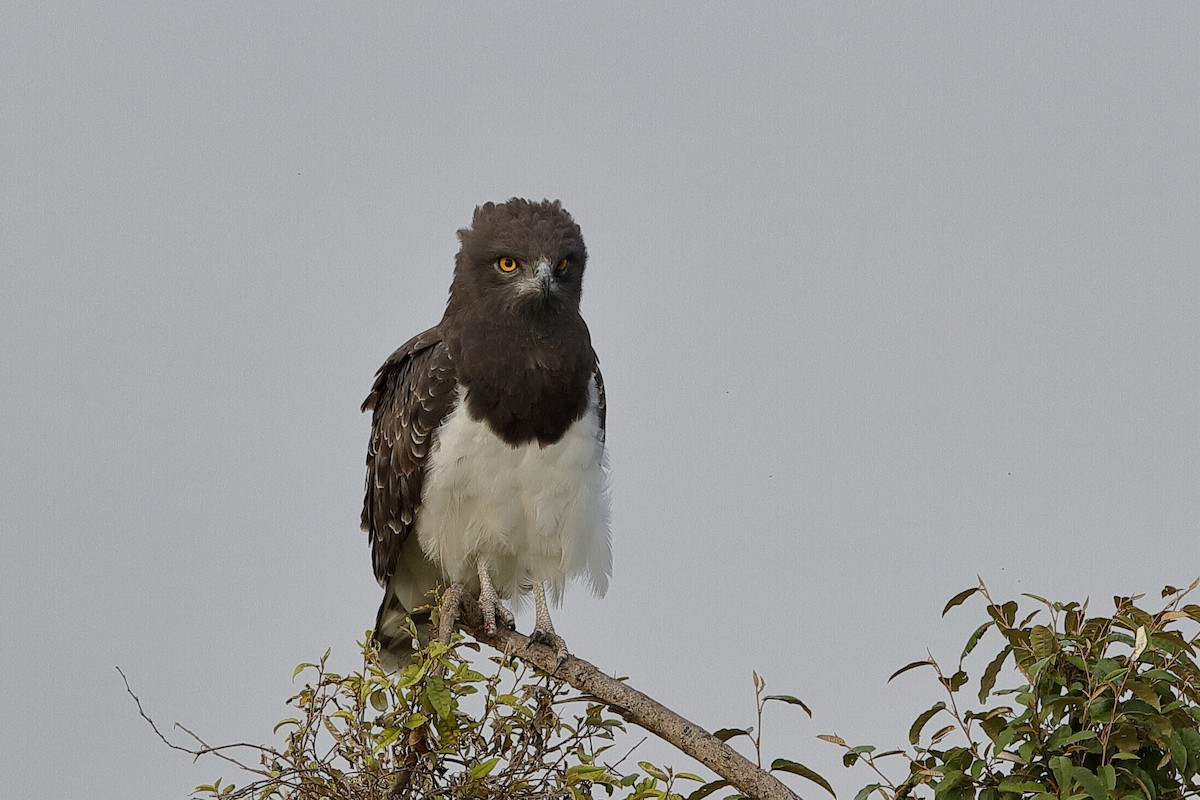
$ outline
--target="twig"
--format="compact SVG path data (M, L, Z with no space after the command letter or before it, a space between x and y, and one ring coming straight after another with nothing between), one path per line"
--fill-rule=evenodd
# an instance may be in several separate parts
M209 745L197 735L177 722L175 726L189 735L201 745L201 749L194 749L177 744L169 740L158 728L156 724L145 712L139 697L132 690L125 674L118 665L116 669L122 678L127 692L135 702L140 716L147 722L159 739L170 748L192 755L196 761L201 755L212 754L248 772L270 777L269 773L245 764L220 751L230 749L251 749L266 753L272 753L268 748L248 743L239 743L223 745L215 747Z
M484 632L482 613L475 599L465 592L461 599L462 616L460 622L478 640L505 654L515 657L596 698L624 717L699 761L748 796L760 800L799 800L798 796L771 774L761 769L701 727L626 684L604 673L587 661L570 655L556 671L556 655L554 650L544 645L531 643L525 635L498 625L495 635Z

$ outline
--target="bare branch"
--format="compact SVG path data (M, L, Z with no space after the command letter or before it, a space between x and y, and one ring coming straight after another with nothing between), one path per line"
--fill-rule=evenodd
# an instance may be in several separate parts
M604 673L587 661L571 656L555 671L555 651L544 645L531 643L525 635L499 626L495 634L485 634L481 610L476 600L465 592L460 600L463 613L460 621L477 640L540 669L586 694L593 696L627 719L691 756L728 781L743 793L758 800L799 800L798 796L771 774L761 769L701 727L626 684Z

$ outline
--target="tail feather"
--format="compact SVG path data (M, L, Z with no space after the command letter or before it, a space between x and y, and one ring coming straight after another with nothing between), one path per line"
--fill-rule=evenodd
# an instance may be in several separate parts
M414 654L428 643L432 636L432 621L430 612L424 611L410 614L393 592L387 591L378 611L373 636L378 646L381 664L388 672L401 670L412 663ZM415 628L415 640L413 634Z

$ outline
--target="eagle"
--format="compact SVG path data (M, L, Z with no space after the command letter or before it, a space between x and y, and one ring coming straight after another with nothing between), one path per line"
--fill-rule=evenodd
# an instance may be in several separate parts
M567 581L577 578L603 597L611 574L608 473L605 450L606 403L604 385L580 303L587 253L580 227L558 201L515 199L476 207L470 227L461 229L449 297L441 322L405 343L382 364L361 410L372 412L361 523L369 538L375 577L384 591L373 632L385 664L407 664L429 624L428 612L412 613L429 602L430 591L453 584L478 595L487 634L495 633L497 624L513 627L514 617L502 601L520 601L532 593L536 616L530 640L552 646L561 665L569 651L551 622L547 600L559 605Z

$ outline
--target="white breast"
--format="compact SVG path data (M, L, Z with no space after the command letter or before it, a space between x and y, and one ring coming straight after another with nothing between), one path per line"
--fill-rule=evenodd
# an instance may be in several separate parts
M567 578L583 578L597 595L604 595L611 572L607 471L597 409L597 395L594 385L587 411L558 442L543 448L535 442L513 447L496 436L485 422L470 419L461 392L455 407L439 427L424 484L422 507L416 522L417 537L426 555L440 566L450 580L472 586L477 584L477 562L486 565L500 595L508 600L527 592L534 582L548 582L552 600L559 602Z

